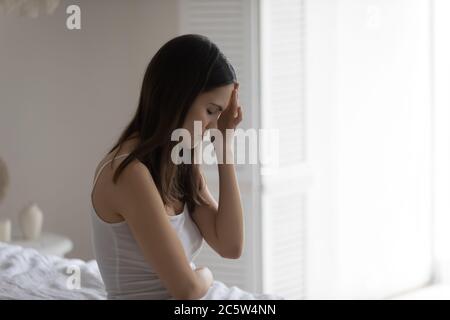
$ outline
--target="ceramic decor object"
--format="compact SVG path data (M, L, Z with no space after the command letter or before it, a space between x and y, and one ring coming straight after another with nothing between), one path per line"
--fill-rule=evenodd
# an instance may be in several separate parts
M41 233L43 221L43 214L41 210L36 203L32 203L26 207L20 212L19 217L19 222L23 237L27 240L33 240L39 237Z

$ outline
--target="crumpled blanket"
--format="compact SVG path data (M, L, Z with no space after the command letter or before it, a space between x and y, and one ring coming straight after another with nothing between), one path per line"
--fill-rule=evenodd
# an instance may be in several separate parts
M44 255L31 248L27 248L2 242L0 242L0 299L32 300L41 299L75 300L96 299L106 299L106 294L96 260L85 261L78 259L69 259L51 255Z

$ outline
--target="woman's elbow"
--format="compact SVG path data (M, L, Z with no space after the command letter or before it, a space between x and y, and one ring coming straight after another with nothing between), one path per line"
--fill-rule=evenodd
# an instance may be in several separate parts
M238 259L241 257L243 249L242 246L238 245L240 246L235 246L225 249L227 250L222 250L221 255L223 258L232 259Z

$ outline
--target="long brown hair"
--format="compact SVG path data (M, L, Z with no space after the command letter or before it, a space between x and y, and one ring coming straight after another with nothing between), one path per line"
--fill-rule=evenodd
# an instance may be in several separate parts
M149 170L165 205L179 201L186 202L189 212L193 212L195 205L205 204L205 200L199 192L202 187L199 164L176 164L171 161L171 150L179 142L171 140L171 135L174 130L182 127L189 108L200 93L222 86L237 82L234 69L227 59L214 43L204 36L195 34L187 34L172 39L162 46L150 61L144 76L138 107L133 118L109 152L111 152L131 137L135 132L139 137L139 142L135 149L121 162L113 176L113 183L116 183L120 175L127 165L135 159L143 163ZM193 159L193 149L191 149L191 159ZM119 153L119 147L113 158Z

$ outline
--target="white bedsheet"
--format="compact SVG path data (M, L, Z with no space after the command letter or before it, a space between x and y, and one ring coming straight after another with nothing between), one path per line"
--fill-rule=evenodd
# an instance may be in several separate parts
M262 293L260 294L247 292L235 286L228 286L220 281L214 280L212 285L204 297L199 300L282 300L286 299L278 295L272 294L266 294Z
M34 249L22 247L0 242L0 299L59 299L63 300L106 299L106 295L96 260L85 261L78 259L70 259L49 255L43 255ZM199 300L262 300L283 299L283 297L273 294L260 294L247 292L235 286L227 286L223 282L215 280L213 284L205 295ZM79 278L79 287L76 283Z
M74 299L78 300L91 299L105 299L106 295L97 264L95 260L85 261L78 259L70 259L49 255L43 255L34 249L21 247L0 242L0 299L58 299L65 300Z

